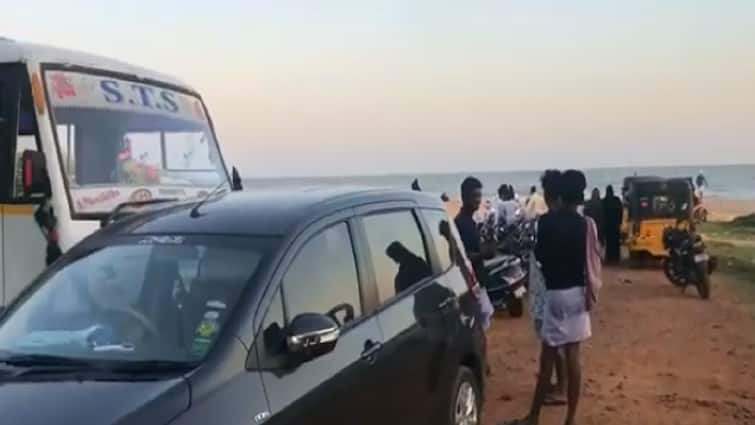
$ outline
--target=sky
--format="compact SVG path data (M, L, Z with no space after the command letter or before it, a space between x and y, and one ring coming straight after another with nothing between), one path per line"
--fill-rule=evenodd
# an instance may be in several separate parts
M199 89L212 115L226 163L237 165L244 177L371 174L620 166L753 163L755 154L755 0L568 0L480 0L465 2L446 0L322 0L104 1L0 0L7 3L0 17L0 36L98 53L178 76Z

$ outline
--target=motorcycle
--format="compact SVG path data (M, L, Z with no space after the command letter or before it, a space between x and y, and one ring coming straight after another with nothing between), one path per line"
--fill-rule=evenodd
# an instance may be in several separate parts
M529 256L525 249L529 249L529 243L532 224L522 220L516 220L510 224L502 223L494 214L490 214L481 225L480 232L482 243L494 244L496 248L496 255L483 263L487 273L487 284L486 289L492 304L497 311L506 310L513 317L517 318L522 316L524 310L523 305L524 297L527 291L528 277L528 268L526 260Z
M506 310L513 317L517 318L523 315L524 307L523 300L527 291L526 286L528 275L520 258L510 255L502 254L484 262L484 265L488 275L488 283L486 289L491 302L497 311Z
M534 220L519 219L514 223L501 228L499 232L497 249L502 253L515 256L521 259L524 269L529 271L529 265L530 253L535 249L536 241L536 229Z
M699 295L702 299L710 299L710 277L717 265L717 259L707 253L705 245L702 239L699 235L687 230L670 227L664 230L663 237L664 248L669 251L669 255L663 262L664 273L670 281L684 292L688 286L695 286Z

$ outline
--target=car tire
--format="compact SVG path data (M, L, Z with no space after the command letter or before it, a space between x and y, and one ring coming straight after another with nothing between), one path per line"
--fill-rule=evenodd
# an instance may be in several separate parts
M454 382L447 422L448 425L480 425L482 422L482 396L479 382L473 371L467 367L461 365Z

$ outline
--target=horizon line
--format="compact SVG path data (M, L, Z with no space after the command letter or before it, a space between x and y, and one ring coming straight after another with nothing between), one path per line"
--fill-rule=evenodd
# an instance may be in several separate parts
M467 174L471 175L478 174L511 173L524 173L541 172L556 167L548 167L539 169L521 169L499 170L479 170L474 172L468 171L454 171L442 172L434 171L413 173L404 171L388 173L348 174L308 175L285 175L279 176L263 175L248 177L242 176L242 179L259 180L290 179L302 179L306 178L329 179L334 179L348 177L365 177L369 178L405 176L409 177L422 175L427 176L434 176L454 174ZM650 165L628 166L604 166L577 168L583 171L595 171L625 169L658 168L712 168L746 166L755 166L755 163L720 163L718 164L698 164L676 165Z

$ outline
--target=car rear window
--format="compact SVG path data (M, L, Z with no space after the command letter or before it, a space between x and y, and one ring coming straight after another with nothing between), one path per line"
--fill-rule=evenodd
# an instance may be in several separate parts
M431 275L431 271L428 261L423 239L416 218L411 210L404 210L375 214L364 217L363 221L375 276L377 282L379 299L382 304L398 294L409 289Z

